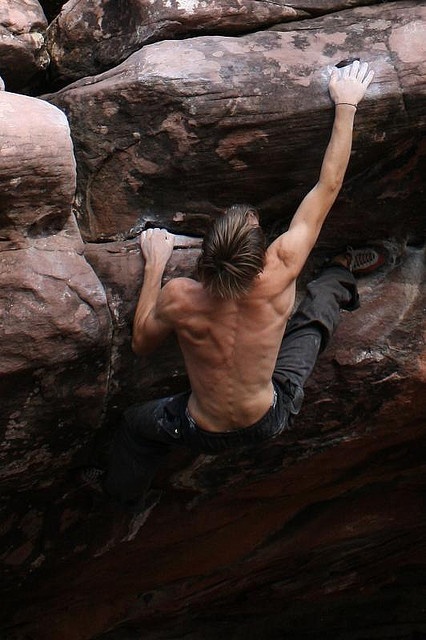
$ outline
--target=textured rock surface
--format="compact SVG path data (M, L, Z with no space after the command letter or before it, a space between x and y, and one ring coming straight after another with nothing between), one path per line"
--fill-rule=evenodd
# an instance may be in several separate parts
M423 197L419 192L425 150L421 141L425 125L424 84L424 43L420 35L425 8L410 2L360 8L291 25L286 32L263 32L239 38L206 37L149 45L109 72L76 83L47 98L66 111L69 118L79 166L79 178L76 204L84 237L89 240L125 237L138 225L165 223L177 232L198 233L205 227L205 220L232 201L250 201L260 206L264 219L289 217L307 190L315 181L331 125L332 111L327 92L327 65L356 53L371 62L376 70L375 81L357 116L357 131L347 187L341 200L347 218L361 220L365 235L399 234L409 224L414 234L423 224ZM341 211L337 210L337 219L344 220ZM400 205L401 198L406 203L403 212ZM355 229L347 227L348 238Z
M103 288L82 255L82 247L60 233L44 242L18 249L1 251L0 298L0 314L2 329L0 345L2 355L1 370L1 421L4 438L0 451L1 468L0 477L9 489L35 487L43 480L49 480L72 460L74 454L92 437L93 427L100 420L108 381L109 321Z
M236 3L172 2L161 3L158 37L189 39L146 46L117 68L82 81L49 97L69 114L79 177L75 219L72 210L76 172L69 128L63 114L47 102L0 91L0 540L1 586L0 635L3 640L218 640L284 640L421 640L426 634L425 464L426 380L424 161L425 90L424 3L339 0L294 0L285 4L264 2ZM386 269L361 281L362 307L353 314L344 314L335 338L321 358L306 391L306 401L294 430L262 446L213 457L174 452L154 483L164 494L150 512L136 519L86 492L76 479L75 467L87 460L94 448L101 459L123 407L132 401L182 390L187 384L181 356L173 338L149 359L136 359L130 351L130 328L144 267L134 235L143 225L158 224L198 237L209 217L233 200L251 200L260 206L271 237L284 227L301 196L315 181L333 116L326 94L328 64L355 54L371 61L378 73L358 114L350 174L299 285L300 289L326 253L345 242L379 241L390 251ZM98 51L93 63L111 66L146 33L135 17L160 5L154 1L114 3L69 2L56 26L55 51L63 50L72 19L80 52L70 51L57 65L85 68L89 40ZM192 274L200 238L179 236L164 278ZM290 9L308 18L276 25L271 30L236 38L222 34L265 28ZM52 16L62 3L48 0L41 5ZM26 8L31 17L33 3L17 1L6 9ZM107 36L114 27L116 52L109 50ZM178 12L180 24L165 22ZM197 31L211 36L191 38Z
M216 457L201 456L192 461L183 454L175 457L156 483L167 491L142 527L112 509L84 514L87 505L75 491L58 497L46 512L51 521L43 543L57 559L53 568L42 567L20 592L20 609L12 618L19 638L27 635L35 640L89 638L126 620L125 626L102 636L109 639L164 638L216 638L219 633L234 638L264 638L265 624L270 638L297 637L375 638L375 633L395 625L385 637L410 639L426 628L423 606L425 593L422 577L426 568L424 500L426 469L423 462L426 370L424 307L426 301L424 250L410 248L398 266L361 282L362 308L354 314L345 314L332 345L323 355L307 390L307 401L294 430L256 450L248 449ZM27 513L23 528L29 528L35 516ZM311 615L320 610L322 614L313 622Z
M110 320L107 310L104 289L83 256L83 243L71 212L75 183L75 164L68 125L63 113L51 105L37 99L0 92L0 132L2 143L0 154L1 228L0 251L0 354L0 390L1 398L0 419L2 438L0 449L2 493L2 507L6 498L15 499L17 493L52 485L56 474L62 473L77 451L92 437L93 427L101 418L107 384ZM33 529L34 538L22 550L18 540L13 544L12 559L34 557L40 531ZM10 524L11 508L10 504L3 513L3 522ZM10 536L6 525L6 550L10 550ZM27 507L28 496L17 510Z
M205 33L226 35L250 31L307 15L305 11L291 8L291 4L282 1L271 3L260 0L214 0L208 3L197 0L181 0L174 2L136 0L125 5L104 0L74 0L67 3L60 14L49 27L48 39L53 69L60 77L71 80L99 73L120 63L132 53L149 43Z
M216 0L209 2L194 0L182 0L170 2L136 0L123 6L106 0L77 0L65 4L61 13L50 25L48 35L48 46L52 61L53 73L62 79L73 80L89 75L97 74L120 63L131 54L143 46L158 41L184 38L205 33L225 35L239 34L266 28L274 24L320 15L327 12L337 11L358 6L374 4L374 0L292 0L286 2L282 0L273 3L263 0Z
M39 73L46 69L50 61L45 45L44 35L48 25L42 8L38 0L0 0L0 73L3 77L8 91L23 91L31 84L31 80Z
M41 100L6 92L0 92L0 128L2 143L0 151L0 240L11 242L13 246L19 247L21 241L27 238L42 238L61 230L69 218L75 190L75 162L67 119L61 111Z

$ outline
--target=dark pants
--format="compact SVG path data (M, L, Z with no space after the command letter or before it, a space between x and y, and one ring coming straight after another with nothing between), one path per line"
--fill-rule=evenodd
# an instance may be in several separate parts
M105 488L108 494L124 503L138 500L147 491L154 476L164 458L173 446L186 446L197 453L216 454L231 448L255 445L280 434L291 424L293 418L300 410L304 398L303 388L315 365L318 355L327 345L338 323L341 309L352 310L359 306L356 283L352 274L345 267L331 266L325 268L317 278L309 283L305 297L288 323L279 351L273 376L275 394L273 404L265 415L253 425L227 432L215 433L206 431L198 427L187 412L187 404L190 392L131 406L124 414L123 421L117 432L112 449L110 463L105 479Z

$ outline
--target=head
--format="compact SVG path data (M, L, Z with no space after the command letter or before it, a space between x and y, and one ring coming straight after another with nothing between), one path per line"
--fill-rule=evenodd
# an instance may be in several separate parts
M259 214L254 207L247 205L233 205L221 216L214 221L204 237L201 254L198 261L198 275L205 288L214 296L223 299L238 299L248 293L255 279L263 270L264 266L266 246L264 234L259 225Z

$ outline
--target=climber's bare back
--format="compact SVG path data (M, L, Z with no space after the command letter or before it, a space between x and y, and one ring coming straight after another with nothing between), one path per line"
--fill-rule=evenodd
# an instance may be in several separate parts
M256 279L249 294L238 301L221 301L210 297L201 283L185 278L172 280L161 289L161 279L174 245L173 235L162 229L148 229L142 232L140 242L145 263L144 280L134 318L132 338L132 349L142 355L153 351L173 330L177 333L184 355L192 390L188 405L189 411L200 427L219 432L251 425L264 415L273 401L272 375L283 332L294 303L295 282L316 242L324 222L339 193L350 157L355 112L374 76L367 63L356 60L350 66L333 70L329 84L329 93L335 105L335 116L330 139L323 160L318 181L304 198L295 213L286 232L277 238L267 250L264 270Z
M219 432L249 426L258 420L267 412L273 401L273 388L271 378L284 329L294 304L295 294L295 279L286 269L273 244L267 251L264 271L256 279L251 291L242 301L223 301L211 297L200 283L188 278L177 278L169 282L163 289L161 314L168 322L172 323L183 353L192 391L188 405L190 414L201 428Z

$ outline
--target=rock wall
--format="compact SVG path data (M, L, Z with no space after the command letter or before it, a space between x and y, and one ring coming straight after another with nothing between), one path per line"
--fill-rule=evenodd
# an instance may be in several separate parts
M47 52L45 35L48 24L42 8L37 0L0 0L0 74L5 80L10 91L19 90L28 90L37 77L40 82L42 72L46 71L51 59Z
M120 640L280 638L417 640L426 634L424 459L426 403L424 175L425 171L425 3L412 1L294 0L287 2L109 1L0 1L0 229L0 447L2 602L0 636L6 640ZM130 329L144 268L136 238L140 229L161 224L179 235L164 279L192 274L206 222L233 201L251 201L258 206L270 239L285 229L299 201L315 182L332 123L332 108L327 93L329 65L355 55L370 61L377 75L357 113L353 152L346 182L299 283L299 293L324 256L342 245L373 241L387 249L387 267L360 282L361 309L343 316L341 325L308 384L305 403L294 430L256 450L250 448L214 457L175 452L154 482L164 495L144 519L133 519L112 505L97 505L76 481L75 469L95 454L102 457L124 406L131 402L176 392L187 385L182 359L173 338L150 358L136 359L130 348Z
M425 73L424 50L421 40L418 47L407 52L407 39L412 45L421 28L422 10L416 3L360 8L289 25L289 30L257 33L237 38L207 37L168 41L144 47L111 71L75 83L47 98L67 113L73 134L79 170L76 204L81 228L86 240L114 239L128 235L137 226L165 224L177 232L200 233L206 220L234 200L247 200L259 206L264 219L282 219L287 222L310 185L315 183L333 116L327 91L329 65L356 53L373 64L377 75L367 100L360 108L353 154L344 201L344 218L357 218L354 240L362 227L365 237L400 234L407 221L399 204L402 196L411 211L419 211L419 219L410 221L413 233L424 225L419 187L413 180L418 174L415 166L425 159L417 131L425 127L422 100ZM390 175L396 168L399 174L397 195ZM112 193L105 203L104 192L113 185ZM305 162L297 162L302 153Z

